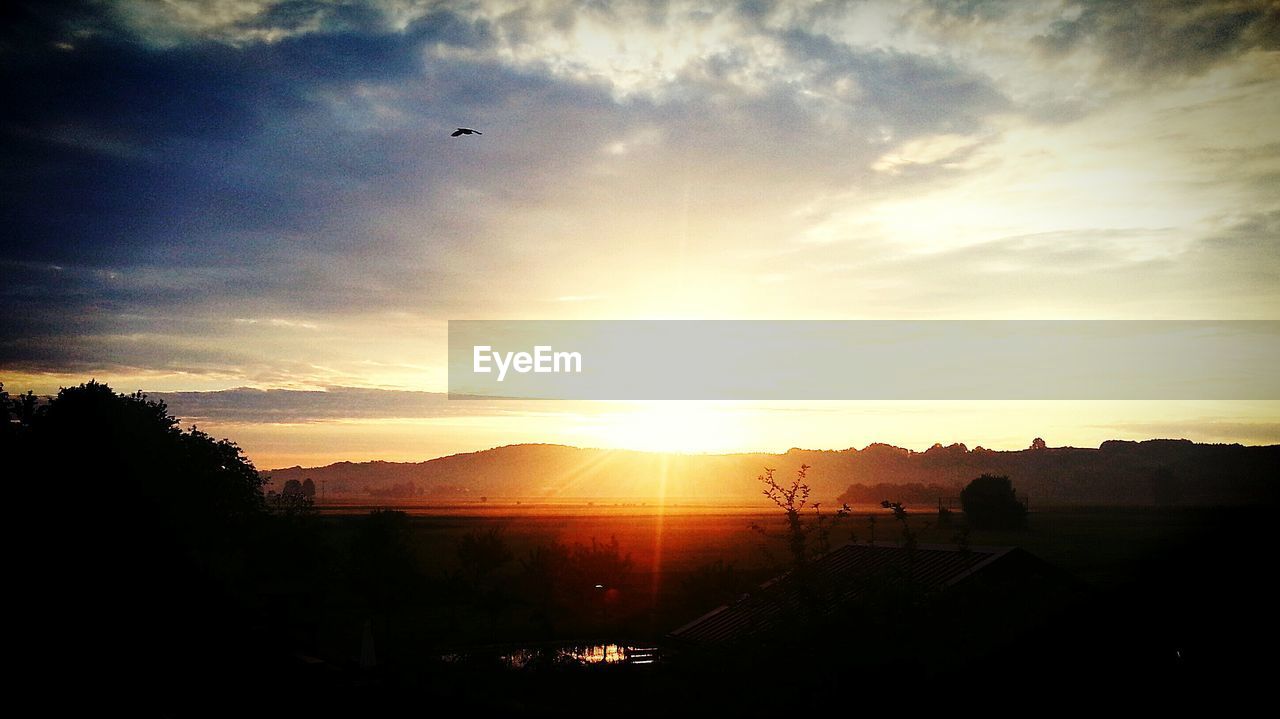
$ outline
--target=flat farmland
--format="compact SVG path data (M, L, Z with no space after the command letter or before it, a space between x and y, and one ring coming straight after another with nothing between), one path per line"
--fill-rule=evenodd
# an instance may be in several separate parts
M755 507L672 507L660 512L654 507L566 505L483 506L469 505L437 508L409 507L404 510L409 514L416 548L426 570L447 570L457 564L456 545L466 534L496 530L502 535L517 562L539 545L558 543L566 545L618 542L620 553L629 555L636 573L684 573L715 562L730 563L742 570L760 570L785 564L782 515ZM1194 543L1215 541L1230 534L1232 524L1251 522L1249 509L1204 509L1062 508L1032 512L1026 529L1014 531L970 531L967 540L972 545L1020 546L1089 582L1105 584L1123 580L1137 565ZM901 528L884 509L859 506L853 516L832 530L831 541L836 545L849 541L892 541L901 539ZM910 513L908 523L922 543L955 544L964 521L958 512L952 526L939 526L936 511ZM372 508L348 507L325 509L321 520L341 535Z

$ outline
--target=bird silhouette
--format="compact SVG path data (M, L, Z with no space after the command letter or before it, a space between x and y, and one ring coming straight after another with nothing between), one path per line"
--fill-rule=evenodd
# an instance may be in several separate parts
M482 135L483 133L474 129L459 127L449 136L453 137L457 137L465 135Z

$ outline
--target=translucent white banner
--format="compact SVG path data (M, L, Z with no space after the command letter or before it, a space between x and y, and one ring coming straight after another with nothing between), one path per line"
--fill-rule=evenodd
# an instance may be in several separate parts
M471 320L449 322L449 397L633 400L648 399L739 400L974 399L1280 399L1280 321L544 321Z

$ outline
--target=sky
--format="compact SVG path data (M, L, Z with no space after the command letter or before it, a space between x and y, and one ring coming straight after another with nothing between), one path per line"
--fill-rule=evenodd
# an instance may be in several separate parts
M935 441L1018 449L1040 434L1052 445L1094 446L1103 439L1169 436L1253 444L1280 442L1280 402L450 403L445 397L445 332L450 319L1280 319L1280 10L1274 2L678 2L462 2L275 0L9 2L0 31L0 222L1 378L7 390L49 393L91 378L164 396L183 418L239 442L260 467L380 458L411 460L523 441L695 451L853 447L880 440L923 450ZM456 126L479 128L483 136L449 137Z

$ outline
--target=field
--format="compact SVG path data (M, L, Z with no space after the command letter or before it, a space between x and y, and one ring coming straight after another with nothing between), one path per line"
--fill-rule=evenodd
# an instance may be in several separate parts
M679 575L720 560L747 570L764 570L786 559L775 536L782 531L780 514L747 507L673 507L664 512L640 506L615 507L580 504L487 506L471 504L407 508L423 568L446 571L455 560L453 548L465 534L499 529L518 559L537 545L553 542L588 545L617 538L621 551L630 556L635 573ZM1221 541L1235 523L1253 523L1255 514L1245 509L1167 508L1052 508L1031 512L1027 530L969 532L970 545L1020 546L1092 585L1107 586L1124 580L1143 562L1165 557L1193 543ZM876 516L874 538L878 541L898 541L901 532L886 509L858 506L855 514L831 535L834 544L872 539L870 516ZM937 512L910 513L908 522L921 543L955 544L957 528L937 526ZM324 508L324 521L337 531L374 508L348 506ZM753 524L765 529L768 537L752 529Z
M778 537L781 515L744 509L607 507L557 505L532 507L455 506L440 510L417 508L405 521L417 564L431 580L390 617L373 621L387 686L423 688L447 700L509 708L561 706L568 691L579 706L589 706L614 694L649 686L655 706L667 695L717 704L702 686L734 687L740 705L776 700L764 686L748 691L740 682L754 660L729 650L677 656L653 673L535 673L503 671L491 665L441 668L437 659L445 653L479 651L485 656L560 641L670 646L666 633L774 575L787 559ZM795 636L780 648L749 647L758 660L796 651L810 660L777 674L816 691L840 687L853 675L866 684L964 686L994 670L1018 682L1062 688L1078 682L1132 682L1151 687L1175 687L1188 680L1210 683L1251 670L1250 647L1273 631L1265 621L1242 632L1220 630L1227 617L1270 617L1255 571L1266 553L1267 517L1264 509L1171 509L1065 508L1034 511L1025 530L970 532L970 545L1020 546L1080 580L1078 588L1057 600L1034 594L993 595L1002 605L947 605L885 606L871 623L833 633ZM588 546L613 541L631 563L625 580L568 573L564 579L584 586L586 594L569 598L559 613L529 588L529 570L538 552L553 544ZM332 662L360 647L360 615L337 612L320 622L317 649ZM869 540L873 513L876 541L894 541L902 529L885 509L864 508L831 536L834 543ZM470 574L459 550L467 538L499 535L511 556L484 578ZM368 516L348 506L322 514L319 521L330 540L348 545ZM907 517L921 544L955 544L957 527L937 527L937 513L920 511Z

